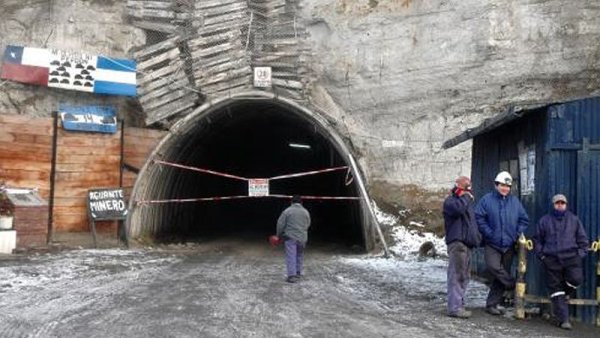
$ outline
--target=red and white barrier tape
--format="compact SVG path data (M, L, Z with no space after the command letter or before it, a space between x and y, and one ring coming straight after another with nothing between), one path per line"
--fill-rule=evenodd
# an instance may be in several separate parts
M206 169L190 166L183 165L171 162L155 159L153 161L158 164L184 169L205 173L223 177L246 181L250 181L250 178L247 178ZM349 166L339 166L341 167L336 167L317 170L283 175L267 178L266 179L270 180L274 180L290 178L313 175L323 173L342 170L349 170Z
M318 196L304 195L300 195L301 199L306 200L361 200L361 198L360 197L344 196ZM294 196L288 195L268 195L270 196L265 196L267 197L282 198L290 199Z
M208 197L202 198L171 199L157 200L142 200L136 201L136 205L162 204L171 203L185 203L196 202L211 201L232 200L239 199L262 198L273 198L290 199L293 197L290 195L279 195L257 196L250 196L240 195L238 196ZM304 200L360 200L360 197L327 196L312 196L308 195L306 196L299 196Z
M158 164L184 169L200 172L210 174L217 176L225 177L240 180L247 181L250 179L238 176L237 176L206 169L178 164L170 162L154 159L153 161Z
M140 200L135 202L139 205L148 204L155 204L178 203L187 203L191 202L212 201L226 200L241 199L254 198L257 196L251 196L242 195L238 196L233 196L213 197L197 198L175 199L153 200Z
M342 170L350 168L347 166L339 166L341 167L336 167L318 170L311 171L292 174L282 175L269 178L269 180L274 180L290 178L313 175L323 173Z

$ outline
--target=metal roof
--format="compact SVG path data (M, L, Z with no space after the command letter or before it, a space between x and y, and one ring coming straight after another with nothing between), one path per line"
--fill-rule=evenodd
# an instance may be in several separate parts
M548 104L530 104L526 105L519 105L511 106L504 112L490 118L486 119L477 127L468 129L464 132L452 138L445 141L442 146L443 149L448 149L475 137L479 135L495 129L512 121L520 118L538 108L548 106Z

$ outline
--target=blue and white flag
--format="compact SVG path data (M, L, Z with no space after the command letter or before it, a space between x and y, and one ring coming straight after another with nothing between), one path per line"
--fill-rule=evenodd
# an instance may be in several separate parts
M132 96L136 96L136 61L128 59L118 59L101 56L95 56L86 53L16 46L8 45L5 52L0 78L31 84L46 85L50 87L81 91L102 94Z
M111 133L117 133L117 122L116 109L111 106L81 106L59 105L59 112L63 127L66 130Z

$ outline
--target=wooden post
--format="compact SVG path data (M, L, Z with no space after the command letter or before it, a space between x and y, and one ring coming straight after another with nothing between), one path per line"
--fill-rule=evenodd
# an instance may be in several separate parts
M525 319L525 299L526 285L525 276L527 269L527 252L530 247L532 247L531 241L528 241L522 233L518 240L518 259L517 280L515 292L515 318L520 319Z
M97 248L97 240L96 231L95 222L92 218L91 223L91 230L94 244L94 248Z
M50 184L50 191L48 203L48 226L47 243L51 243L53 241L54 233L53 219L54 215L53 211L54 205L54 201L56 182L57 142L58 134L58 125L59 111L53 111L52 114L53 122L52 133L52 156L51 161Z

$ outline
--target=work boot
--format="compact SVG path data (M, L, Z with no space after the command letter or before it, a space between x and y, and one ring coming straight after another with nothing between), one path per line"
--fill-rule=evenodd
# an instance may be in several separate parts
M288 278L287 276L286 282L290 283L294 283L298 282L298 277L296 276L289 276Z
M559 327L562 329L567 330L571 330L572 328L572 324L568 321L560 323Z
M453 317L457 318L466 319L470 318L472 315L471 311L466 310L463 308L462 308L457 311L458 312L450 313L448 315L449 317Z
M493 306L488 306L486 307L486 311L488 314L495 315L504 315L505 311L504 308L502 308L497 305Z

